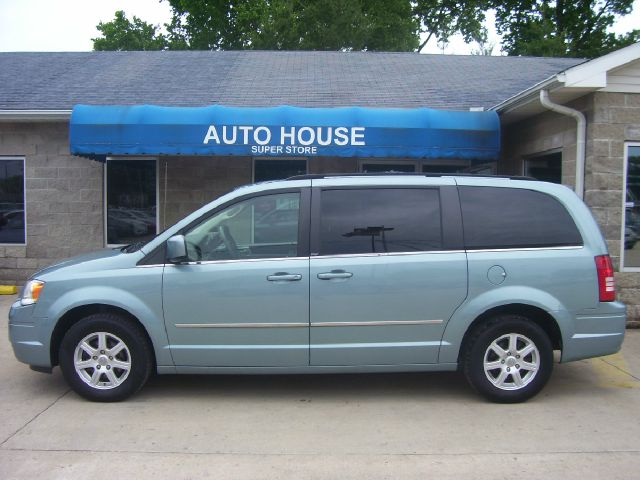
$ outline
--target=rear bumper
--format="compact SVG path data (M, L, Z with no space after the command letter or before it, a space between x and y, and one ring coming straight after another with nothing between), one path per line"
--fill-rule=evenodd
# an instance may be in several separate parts
M593 313L575 315L575 330L570 337L563 339L563 348L561 362L565 362L613 354L619 351L623 342L626 325L626 306L618 301L608 303L601 303L599 309Z
M46 323L46 319L33 317L33 305L22 306L19 301L12 305L9 314L9 338L11 342L15 356L19 361L41 369L51 368L51 362L49 349L43 340L44 330L42 325Z

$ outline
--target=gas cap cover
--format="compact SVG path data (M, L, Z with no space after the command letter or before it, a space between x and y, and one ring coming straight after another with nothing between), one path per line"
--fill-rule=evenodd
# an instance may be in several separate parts
M495 285L499 285L503 283L506 278L507 274L503 267L498 265L494 265L488 270L487 277L490 282Z

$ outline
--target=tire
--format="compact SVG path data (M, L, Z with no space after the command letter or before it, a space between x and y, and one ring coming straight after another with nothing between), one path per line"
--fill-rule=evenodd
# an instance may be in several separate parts
M91 401L112 402L124 400L138 391L146 382L149 377L154 363L151 347L141 328L130 320L114 314L98 313L86 317L74 324L65 334L59 350L59 361L63 376L73 390L81 396Z
M553 366L553 349L550 339L544 330L534 322L523 316L517 315L500 315L482 324L471 333L463 354L463 371L468 381L478 392L493 402L502 403L515 403L525 401L539 393L550 377Z

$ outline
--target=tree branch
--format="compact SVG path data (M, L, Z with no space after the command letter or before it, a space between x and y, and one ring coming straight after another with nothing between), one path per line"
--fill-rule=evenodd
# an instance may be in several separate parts
M429 35L426 40L419 45L418 52L421 52L422 50L433 36L434 32L430 32Z

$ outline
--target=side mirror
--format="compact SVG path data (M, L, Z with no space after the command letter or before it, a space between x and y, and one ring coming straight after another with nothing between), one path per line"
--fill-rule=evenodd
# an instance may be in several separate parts
M167 249L166 247L168 261L172 263L178 263L183 262L187 260L187 255L186 244L185 239L183 235L176 235L167 239Z

